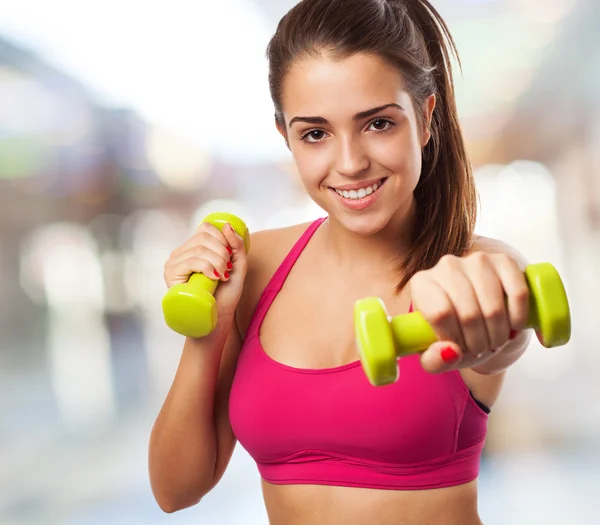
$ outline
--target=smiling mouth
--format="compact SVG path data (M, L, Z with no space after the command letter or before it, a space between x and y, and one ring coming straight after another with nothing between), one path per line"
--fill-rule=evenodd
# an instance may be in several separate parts
M346 199L355 200L361 199L378 191L388 178L384 178L368 186L355 190L340 190L332 187L328 188L335 192L340 196Z

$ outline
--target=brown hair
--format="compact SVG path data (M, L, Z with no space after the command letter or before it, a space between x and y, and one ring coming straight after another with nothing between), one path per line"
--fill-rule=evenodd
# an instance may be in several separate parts
M456 109L450 51L460 61L454 41L443 19L428 0L302 0L282 18L267 48L269 67L269 85L278 124L285 129L281 105L282 83L295 59L324 55L339 60L357 53L370 53L381 57L400 71L419 118L424 118L420 110L428 96L436 94L436 103L431 124L431 138L422 151L423 163L421 176L414 193L417 206L417 220L412 244L400 267L403 276L397 287L399 291L416 272L433 267L445 254L462 255L471 247L477 211L477 197L471 166L466 151Z

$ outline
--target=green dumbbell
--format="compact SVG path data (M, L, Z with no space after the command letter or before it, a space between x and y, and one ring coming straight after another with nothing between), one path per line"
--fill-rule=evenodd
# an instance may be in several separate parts
M394 383L398 378L398 358L425 351L429 346L438 340L432 328L419 312L415 312L389 317L382 299L369 297L356 301L354 310L355 338L362 366L371 384L378 386ZM528 266L524 271L530 292L528 328L533 328L541 344L547 348L561 346L569 341L571 333L570 309L563 283L555 267L549 263L536 263Z
M219 282L211 279L200 273L193 273L187 283L182 283L172 286L163 297L162 306L165 322L174 331L185 336L197 338L206 336L213 331L218 321L217 308L214 293ZM246 253L250 250L250 239L247 226L241 219L232 214L217 212L207 216L203 221L211 224L221 230L226 223L230 224L235 232L243 239Z

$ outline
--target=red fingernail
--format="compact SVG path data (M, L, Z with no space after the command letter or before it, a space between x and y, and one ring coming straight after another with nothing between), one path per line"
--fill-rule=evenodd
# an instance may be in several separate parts
M511 330L509 334L509 339L511 340L515 338L517 336L518 332L515 330Z
M227 246L227 249L231 257L232 253L232 248L229 246Z
M459 358L458 354L454 349L450 347L447 347L443 349L442 348L441 355L442 358L445 363L452 363L456 362Z
M220 274L215 270L214 269L214 274L216 277L220 277Z
M232 268L232 264L231 262L227 262L227 267L230 271Z
M224 273L224 276L227 280L229 277L229 273L227 271Z

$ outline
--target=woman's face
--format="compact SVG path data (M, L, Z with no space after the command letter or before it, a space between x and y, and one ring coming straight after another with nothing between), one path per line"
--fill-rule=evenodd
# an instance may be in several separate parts
M325 57L303 59L296 62L286 76L283 87L282 106L286 129L280 129L287 141L296 163L303 184L312 199L348 230L367 235L380 231L395 217L401 217L410 209L413 192L420 177L422 149L430 137L428 128L435 101L432 95L420 110L424 118L418 119L400 73L380 58L372 55L355 55L337 62Z

